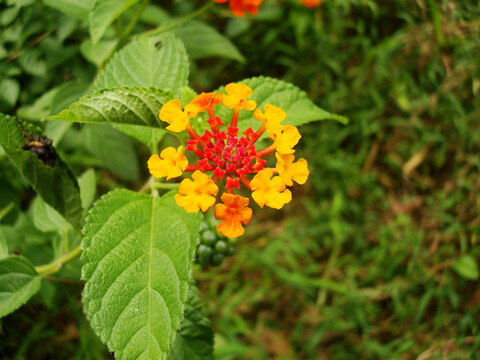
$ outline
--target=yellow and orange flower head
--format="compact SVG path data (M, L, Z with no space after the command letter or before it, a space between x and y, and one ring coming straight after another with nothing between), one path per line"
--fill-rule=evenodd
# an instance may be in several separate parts
M248 12L253 15L257 15L258 11L258 8L264 0L214 0L218 3L224 3L229 1L229 5L235 17L241 17L245 16L246 12Z
M196 97L182 109L180 100L173 100L165 104L160 112L160 118L170 124L167 129L173 131L180 129L188 131L189 136L185 150L195 156L197 160L189 163L182 152L182 147L165 149L160 155L153 155L148 162L150 173L157 177L164 177L168 179L179 176L184 172L193 172L192 179L183 179L175 198L176 203L188 212L205 211L215 204L219 190L218 183L223 182L225 190L215 208L215 217L222 222L216 227L220 233L231 238L241 236L244 232L243 226L248 224L252 215L252 209L248 207L249 198L236 194L243 186L251 192L251 197L261 207L266 206L279 209L292 200L292 193L285 187L293 185L293 181L303 185L309 176L306 160L300 159L294 163L294 147L301 137L295 126L280 124L288 117L282 109L271 104L264 104L263 111L256 109L256 100L248 100L253 94L252 89L244 84L229 84L225 87L226 93L202 93ZM239 135L238 118L240 111L254 112L251 116L259 121L259 128L255 131L250 127ZM189 124L190 119L206 111L208 112L209 129L204 130L203 135L198 134ZM215 114L214 107L222 105L234 111L229 124ZM266 130L274 143L262 149L257 149L256 144ZM276 167L267 167L266 157L276 151Z

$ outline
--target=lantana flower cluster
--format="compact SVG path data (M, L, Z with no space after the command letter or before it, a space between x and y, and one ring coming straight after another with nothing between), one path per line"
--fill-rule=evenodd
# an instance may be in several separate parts
M259 6L262 4L263 0L215 0L215 2L220 3L229 3L229 6L232 11L233 15L237 17L241 17L245 16L247 12L253 15L257 15ZM306 6L311 9L321 5L322 0L300 0L300 3Z
M243 225L248 225L252 216L252 209L248 207L249 198L237 194L242 186L251 191L251 197L262 209L265 205L279 210L292 199L291 191L286 188L294 183L304 184L308 178L309 172L306 159L295 160L294 147L301 137L296 127L282 124L287 115L282 109L269 103L265 104L263 113L254 100L247 99L254 93L248 85L231 83L225 87L226 94L213 92L200 94L182 108L180 100L175 99L164 104L159 114L161 120L168 123L167 130L177 133L186 131L189 136L185 150L196 157L196 162L189 163L182 146L165 148L159 155L152 155L148 161L148 167L151 174L157 178L164 178L168 180L179 177L185 172L192 172L191 177L183 180L175 197L176 203L188 212L205 212L216 203L220 185L223 183L224 193L220 196L221 202L216 204L214 210L215 218L221 221L216 228L220 233L230 238L241 236L244 232ZM241 111L253 112L253 117L259 121L259 127L256 131L250 127L239 135L238 118ZM207 111L209 128L200 136L190 125L190 119ZM226 125L223 119L215 115L214 106L224 106L234 111L230 123ZM256 143L266 131L273 143L262 149L257 149ZM268 167L265 157L275 151L276 167Z
M262 4L263 0L215 0L215 2L220 3L224 3L229 2L229 6L233 14L237 17L241 17L245 16L246 12L248 12L253 15L257 15L258 11L258 7Z

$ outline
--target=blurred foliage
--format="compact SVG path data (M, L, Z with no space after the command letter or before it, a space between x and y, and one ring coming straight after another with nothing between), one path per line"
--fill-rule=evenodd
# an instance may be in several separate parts
M278 77L301 87L321 108L350 118L349 126L327 121L303 126L300 155L308 159L311 176L306 185L292 189L299 197L281 212L265 210L257 212L245 236L239 239L235 254L218 267L194 271L203 301L216 330L216 359L476 359L480 350L479 220L480 182L480 6L477 1L421 0L377 2L370 0L326 0L313 12L296 1L265 0L257 17L233 18L224 7L213 7L201 20L219 33L225 34L238 49L229 56L214 47L199 56L198 44L192 41L191 87L198 91L209 91L227 83L258 75ZM0 110L45 128L60 154L78 175L91 167L95 167L98 195L120 186L139 189L147 177L145 167L148 150L114 129L36 122L44 117L55 114L86 93L116 44L118 26L128 23L138 7L132 7L108 28L101 47L93 49L85 23L58 12L38 0L0 1ZM104 359L110 357L83 317L80 301L79 262L73 262L42 284L41 292L26 306L1 321L0 359ZM46 231L36 225L32 199L35 195L0 150L0 229L8 240L9 251L25 255L37 266L45 263L80 240L75 233ZM132 33L144 31L199 8L203 1L152 1ZM130 164L114 169L104 156L109 153L132 160ZM113 138L125 143L121 156ZM108 142L99 141L99 136L113 139Z

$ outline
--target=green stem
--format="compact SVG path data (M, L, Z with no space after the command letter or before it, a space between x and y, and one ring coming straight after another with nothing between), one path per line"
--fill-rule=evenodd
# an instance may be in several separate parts
M121 36L121 40L125 41L129 36L135 26L139 20L143 12L149 1L150 0L144 0L140 6L132 19Z
M177 189L180 185L180 183L163 183L155 182L154 184L153 182L153 187L157 189Z
M4 218L14 207L15 206L14 202L12 202L7 205L7 206L0 210L0 220Z
M215 1L209 1L207 4L188 15L177 20L167 25L156 28L145 32L138 36L151 36L159 34L170 30L175 28L192 19L202 14L207 11L210 7L214 5Z
M81 254L82 250L79 245L77 248L66 254L62 256L58 259L48 264L36 267L35 269L39 275L43 277L57 272L61 269L63 265L72 260L73 260Z
M154 177L152 175L142 187L139 191L139 193L144 193L148 191L148 190L152 188L152 185L154 181Z

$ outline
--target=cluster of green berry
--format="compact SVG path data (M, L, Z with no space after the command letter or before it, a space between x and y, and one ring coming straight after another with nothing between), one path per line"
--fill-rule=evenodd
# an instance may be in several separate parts
M200 239L200 243L197 249L197 261L202 267L213 266L219 266L225 258L233 255L235 251L235 247L237 242L237 238L229 239L227 238L217 232L216 227L219 222L212 216L207 219L202 221L202 227L199 235Z

